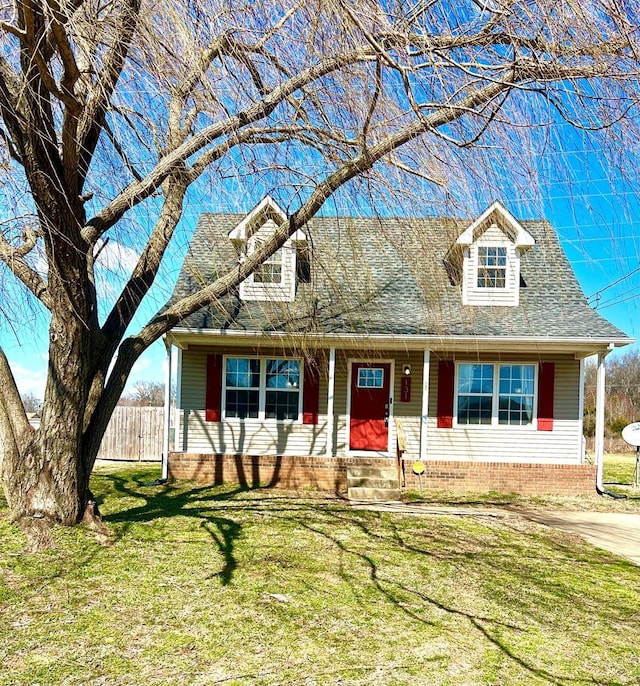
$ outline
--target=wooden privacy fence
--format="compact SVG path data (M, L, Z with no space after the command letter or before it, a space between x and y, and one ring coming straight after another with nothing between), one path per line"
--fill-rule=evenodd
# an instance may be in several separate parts
M97 457L101 459L144 461L161 461L163 446L164 414L164 407L133 407L117 406L108 426Z

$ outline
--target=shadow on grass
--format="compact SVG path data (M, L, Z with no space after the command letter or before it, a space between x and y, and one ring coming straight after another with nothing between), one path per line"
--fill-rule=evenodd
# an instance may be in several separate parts
M561 576L546 584L547 555L551 545L564 562L592 565L593 559L576 559L575 549L544 538L542 545L515 544L501 531L491 539L486 531L483 538L459 524L456 537L455 519L449 517L446 527L431 526L428 518L423 517L409 528L404 520L389 514L350 510L344 503L307 500L267 494L260 488L222 488L163 485L152 487L142 481L114 473L106 473L99 476L111 485L117 495L143 502L105 516L105 522L118 525L118 537L124 537L131 525L185 516L196 521L223 557L223 569L206 578L218 578L223 586L231 584L239 565L237 548L243 531L241 517L268 514L262 534L266 539L269 521L281 520L295 532L310 532L336 551L327 564L350 557L364 565L364 575L337 562L341 579L350 586L356 598L367 586L412 622L437 629L443 625L438 615L449 616L466 625L466 633L476 633L479 640L497 651L532 680L556 685L583 684L619 685L626 682L600 679L571 668L552 670L539 658L508 636L524 633L532 626L552 629L553 614L524 595L504 593L500 586L507 578L515 587L530 588L532 583L539 585L538 593L546 598L578 607L582 617L589 617L597 601L584 595ZM407 581L387 559L388 555L401 556L403 564L418 566L446 564L454 569L453 578L471 573L482 578L483 608L499 605L500 611L472 611L464 597L442 591L442 586ZM607 607L613 622L617 611ZM600 562L611 562L611 558L600 556Z
M200 520L200 526L207 534L223 557L224 563L222 571L212 574L209 578L218 577L222 585L229 585L237 565L234 553L235 544L241 533L242 526L231 519L213 514L211 507L215 503L231 499L239 493L253 489L249 487L237 488L227 492L217 493L210 486L198 487L187 490L166 484L153 485L140 479L135 479L115 473L102 473L99 478L109 482L116 494L138 500L144 498L144 504L103 516L104 521L111 524L121 524L114 536L117 539L124 537L132 524L156 521L162 519L184 516ZM98 505L102 504L104 497L97 497ZM149 488L159 489L148 493Z
M427 583L420 589L412 588L401 578L394 578L384 574L372 555L347 544L319 527L300 522L301 526L321 536L335 545L339 551L362 561L368 570L369 579L380 594L397 609L413 621L429 626L437 625L413 607L416 599L420 602L425 613L430 608L434 608L448 615L460 618L507 658L537 680L556 685L583 684L599 684L603 686L619 686L638 682L599 680L590 675L580 676L551 671L535 664L528 656L519 655L502 636L505 630L525 634L532 616L526 615L522 626L511 622L502 621L488 615L470 612L450 602L444 602L428 592ZM330 515L356 526L368 538L389 541L389 536L381 536L364 522L346 514L334 512ZM398 547L419 555L436 558L432 551L407 544L392 521L387 524ZM504 558L492 553L483 558L484 565L496 571L505 565ZM464 559L464 550L458 553L449 551L445 556L447 560ZM526 566L522 566L522 578L526 579ZM464 605L464 598L460 598L460 604Z

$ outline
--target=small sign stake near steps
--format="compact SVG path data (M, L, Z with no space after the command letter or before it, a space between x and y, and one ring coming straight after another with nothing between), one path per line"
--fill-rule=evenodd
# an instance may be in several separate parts
M425 471L425 464L421 461L417 461L413 463L412 470L418 477L419 481L419 487L422 491L422 483L421 478Z

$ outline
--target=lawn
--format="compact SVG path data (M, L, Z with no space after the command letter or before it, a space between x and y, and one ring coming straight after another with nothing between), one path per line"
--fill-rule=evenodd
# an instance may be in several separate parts
M636 461L636 453L631 454L609 454L605 455L604 466L604 479L605 485L631 487L634 482L634 476Z
M114 538L111 547L102 547L82 528L56 531L56 548L45 554L24 554L22 538L0 508L0 684L4 686L65 684L70 686L179 685L323 685L640 684L640 568L571 537L513 516L406 516L351 510L346 504L317 497L295 498L269 491L154 485L155 469L102 469L92 483Z

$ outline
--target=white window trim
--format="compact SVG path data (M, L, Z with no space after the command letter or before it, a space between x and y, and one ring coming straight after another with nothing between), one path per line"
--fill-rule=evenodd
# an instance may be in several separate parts
M281 357L276 354L259 356L251 355L231 354L223 356L222 369L222 386L221 390L222 396L221 401L222 421L230 423L240 423L257 422L271 424L290 425L303 423L303 398L304 376L304 359L295 357ZM288 419L280 420L273 418L266 418L266 375L267 369L266 360L272 360L279 359L289 361L298 361L300 368L300 385L298 389L299 396L298 401L298 419ZM226 367L227 359L255 359L260 360L260 373L258 409L258 417L249 417L243 418L226 416L226 396L227 392L226 375ZM286 390L284 389L270 389L274 390Z
M282 288L285 281L285 273L286 263L284 250L284 246L276 251L257 267L256 271L252 272L246 280L256 286L267 288ZM276 265L280 266L280 281L261 281L255 279L255 275L264 265ZM247 256L249 256L261 246L264 241L259 241L252 236L247 243Z
M453 410L454 416L453 427L464 429L479 430L504 429L508 431L536 431L538 397L538 385L539 365L534 362L512 361L507 360L495 361L471 361L461 360L455 362L454 391L454 405ZM459 366L470 364L492 365L494 367L491 424L476 424L458 423L458 412ZM525 425L513 424L500 424L498 417L499 381L499 368L503 366L515 366L534 366L534 385L532 419L530 423Z
M363 367L359 368L358 373L358 377L356 383L357 388L367 389L370 388L377 389L384 388L385 378L385 372L384 367L380 366L376 367ZM365 371L375 371L380 370L382 373L382 383L380 386L374 385L361 385L360 383L361 377L360 372L364 370Z

